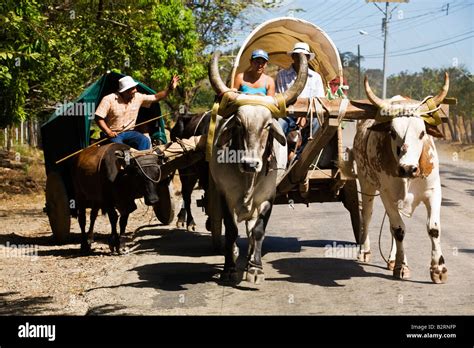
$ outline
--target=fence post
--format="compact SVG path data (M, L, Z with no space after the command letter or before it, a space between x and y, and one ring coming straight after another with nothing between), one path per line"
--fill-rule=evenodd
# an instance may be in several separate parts
M31 121L29 120L28 119L25 123L25 144L28 144L29 146L29 141L30 137L29 135L30 131L29 133L29 128Z
M24 143L24 121L21 121L20 124L20 144L23 145Z
M442 129L444 137L446 141L451 141L452 139L452 138L449 126L447 122L446 123L442 123Z
M464 141L464 143L468 144L471 142L470 139L470 125L468 122L469 120L463 114L462 118L462 122L465 134Z

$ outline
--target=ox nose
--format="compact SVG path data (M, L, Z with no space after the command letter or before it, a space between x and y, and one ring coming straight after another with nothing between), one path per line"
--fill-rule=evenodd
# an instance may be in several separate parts
M255 173L260 166L260 162L257 160L251 159L247 159L243 158L241 162L242 168L244 172Z
M418 167L415 165L401 165L399 168L399 176L402 177L406 178L415 177L418 171Z
M159 200L158 196L154 196L150 197L146 196L144 197L145 203L148 207L149 206L155 205Z

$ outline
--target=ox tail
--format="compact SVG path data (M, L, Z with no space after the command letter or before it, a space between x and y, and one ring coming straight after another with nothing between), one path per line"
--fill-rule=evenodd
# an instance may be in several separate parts
M346 178L356 179L357 175L355 167L355 161L354 157L353 150L349 148L346 148L346 149L342 156L339 156L339 159L337 165L343 176L348 177Z

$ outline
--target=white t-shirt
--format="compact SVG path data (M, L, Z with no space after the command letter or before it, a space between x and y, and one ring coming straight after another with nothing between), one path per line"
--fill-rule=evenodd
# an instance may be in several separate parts
M325 93L323 84L321 76L316 72L308 68L308 78L305 86L302 92L299 96L303 98L318 97L325 97ZM292 65L287 69L285 69L278 72L276 80L276 93L282 93L289 89L293 85L297 78L297 74Z

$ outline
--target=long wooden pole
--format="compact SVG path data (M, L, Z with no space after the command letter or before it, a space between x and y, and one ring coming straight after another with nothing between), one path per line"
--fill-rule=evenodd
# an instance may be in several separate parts
M110 139L111 138L105 138L100 140L95 143L90 145L87 147L70 154L54 163L58 164L74 156L91 147L98 145L103 142ZM142 125L161 118L170 114L172 112L165 114L140 123L129 129L123 130L117 133L117 135L135 128Z

